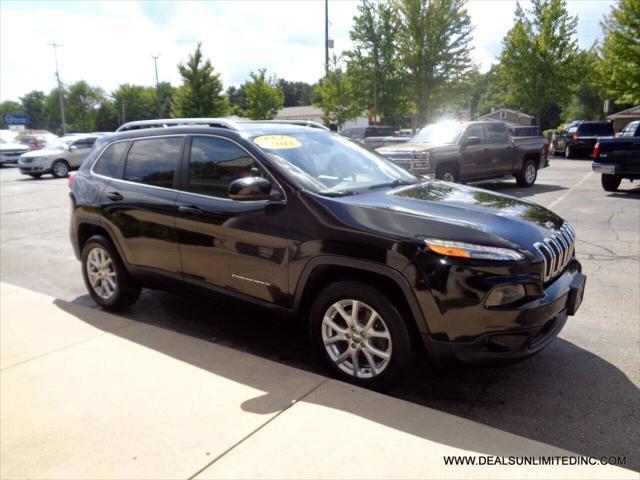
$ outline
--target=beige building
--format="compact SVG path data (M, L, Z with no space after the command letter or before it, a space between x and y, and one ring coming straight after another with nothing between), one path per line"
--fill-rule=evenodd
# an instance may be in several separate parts
M492 110L489 114L479 117L478 120L500 120L512 125L528 126L535 125L535 117L531 115L504 108Z
M284 107L277 113L275 118L279 120L301 120L312 121L323 124L323 117L321 109L312 105L302 106ZM369 122L367 117L364 115L355 119L346 121L342 128L342 129L366 126L368 126Z
M636 120L640 120L640 104L630 108L607 116L607 119L613 121L614 131L619 132L625 126L629 123Z

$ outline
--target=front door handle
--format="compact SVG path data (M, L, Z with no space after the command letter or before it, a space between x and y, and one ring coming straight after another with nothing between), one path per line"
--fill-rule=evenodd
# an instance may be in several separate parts
M204 211L196 207L192 206L180 205L178 208L179 212L182 213L192 215L204 215Z
M114 192L116 191L112 192L108 192L106 195L106 197L110 200L115 201L119 201L123 199L123 196L118 192Z

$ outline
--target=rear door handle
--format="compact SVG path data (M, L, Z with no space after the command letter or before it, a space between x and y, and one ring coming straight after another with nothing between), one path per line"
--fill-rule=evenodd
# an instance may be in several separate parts
M110 200L115 201L119 201L123 199L123 196L118 192L114 192L116 191L112 192L108 192L106 195L106 197Z
M180 205L178 208L179 212L181 213L193 215L204 215L204 211L196 207L192 206Z

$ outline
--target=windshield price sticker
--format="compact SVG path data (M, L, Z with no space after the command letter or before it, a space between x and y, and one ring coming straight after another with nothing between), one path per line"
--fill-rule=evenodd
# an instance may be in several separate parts
M264 135L254 139L254 143L255 143L263 148L270 149L293 149L301 147L301 143L296 139L292 137L283 135Z

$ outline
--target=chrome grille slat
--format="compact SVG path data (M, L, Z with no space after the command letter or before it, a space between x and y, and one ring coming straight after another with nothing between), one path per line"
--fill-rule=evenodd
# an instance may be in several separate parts
M546 282L554 278L562 272L574 256L575 248L575 231L568 223L564 223L558 231L539 242L535 242L534 247L542 256L544 264L543 274L544 276L543 281Z

